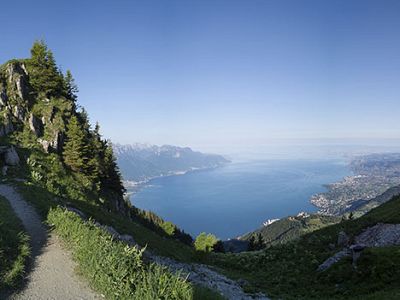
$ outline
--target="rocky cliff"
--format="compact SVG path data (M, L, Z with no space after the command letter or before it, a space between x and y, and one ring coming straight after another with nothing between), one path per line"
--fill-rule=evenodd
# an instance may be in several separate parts
M43 42L36 42L31 50L31 57L27 59L11 60L0 66L0 161L4 177L10 169L12 174L18 173L29 180L34 181L58 196L98 202L109 208L125 213L128 209L123 199L124 190L111 146L107 141L101 138L98 125L93 129L88 120L87 113L83 110L77 110L77 88L69 71L64 75L57 66L52 53ZM15 166L21 164L18 171Z

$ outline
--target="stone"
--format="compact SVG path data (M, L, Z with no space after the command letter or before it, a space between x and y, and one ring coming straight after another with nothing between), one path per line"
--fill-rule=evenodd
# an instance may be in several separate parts
M131 235L125 234L119 236L119 240L120 240L127 243L129 246L133 246L137 244Z
M350 240L348 236L344 231L340 231L338 235L337 244L339 247L343 247L348 245L349 241Z
M14 107L13 113L14 117L21 121L24 121L25 117L25 113L23 109L19 106L18 105Z
M105 230L109 233L115 238L119 239L119 235L120 236L118 232L111 226L104 225L103 228Z
M72 212L79 216L81 219L86 220L87 218L85 214L86 213L84 213L81 211L73 207L67 206L66 208L67 210Z
M349 247L352 253L352 263L355 268L356 268L356 263L360 256L361 256L361 252L365 249L365 245L361 244L354 244L356 245L352 245Z
M49 152L50 144L47 140L42 139L38 139L38 142L42 145L44 152L48 153Z
M20 160L18 155L14 147L15 146L10 146L12 147L9 147L7 151L6 151L4 156L5 164L11 166L15 166L19 164Z
M29 126L32 132L38 137L42 135L43 133L43 124L41 120L31 113L29 119Z
M400 224L389 224L379 223L375 225L366 229L359 235L355 239L355 243L364 245L367 247L379 247L400 245Z
M2 167L2 175L5 176L7 175L8 167L7 165L6 165Z
M2 106L6 106L8 101L8 97L5 89L3 89L0 93L0 105Z
M329 268L334 264L341 260L341 259L345 257L349 257L351 253L350 253L349 249L346 248L338 252L334 255L325 260L318 268L317 271L323 271Z

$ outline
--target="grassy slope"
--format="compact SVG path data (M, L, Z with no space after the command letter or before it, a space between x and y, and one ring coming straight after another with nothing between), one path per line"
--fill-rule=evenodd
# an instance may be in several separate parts
M269 246L281 244L297 239L301 236L306 234L336 223L342 219L338 217L325 216L321 215L313 214L306 218L298 217L288 217L277 221L265 227L263 227L242 237L243 240L248 240L252 236L256 238L260 233L267 247Z
M100 206L83 201L74 201L72 200L68 203L78 208L89 216L100 222L114 227L119 233L132 235L137 243L142 246L147 246L152 252L160 255L170 257L185 262L195 262L200 258L193 249L180 242L160 236L154 232L140 224L128 220L114 213L103 210ZM50 209L57 207L57 205L62 204L59 199L42 188L30 183L14 182L14 184L27 201L34 205L43 218L47 220ZM205 300L210 299L223 299L219 294L206 288L198 286L193 286L193 299Z
M25 269L26 261L30 253L28 238L24 231L21 223L14 213L6 198L0 197L0 289L9 288L15 288L21 281Z
M287 299L384 299L398 299L400 295L400 287L396 283L400 282L400 247L387 247L376 249L368 249L364 251L359 261L357 271L352 268L350 259L345 259L323 273L316 272L317 266L340 249L331 250L328 245L336 242L339 231L343 230L351 236L357 235L365 228L380 222L387 223L400 223L400 197L396 197L390 201L371 211L359 219L346 221L322 229L304 236L297 241L284 245L277 246L255 253L250 253L222 255L213 255L212 263L219 266L222 271L234 278L245 278L249 283L248 290L261 290L272 296Z

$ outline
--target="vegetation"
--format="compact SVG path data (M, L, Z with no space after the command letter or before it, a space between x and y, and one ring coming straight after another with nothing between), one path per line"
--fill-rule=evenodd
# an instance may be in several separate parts
M25 271L26 261L30 253L29 242L28 237L24 231L21 223L14 213L7 200L0 196L0 290L4 289L15 288L21 281Z
M212 252L217 244L218 242L218 240L216 236L212 234L206 234L204 231L197 236L195 241L194 244L195 248L197 251L208 252Z
M347 220L321 229L303 236L299 239L284 245L276 245L261 251L236 254L213 254L210 263L219 266L221 271L234 278L241 278L247 280L248 284L245 288L249 291L264 291L270 296L282 299L397 299L400 293L400 288L394 283L400 281L400 247L392 247L372 248L364 251L359 259L357 269L352 268L351 259L344 259L324 272L317 272L317 267L326 259L341 249L336 246L333 250L330 245L334 245L337 241L338 233L343 230L352 238L360 233L363 229L380 222L387 223L400 223L400 197L396 197L390 201L374 209L359 219Z
M133 206L132 206L130 210L131 219L150 229L160 235L178 240L185 244L190 246L193 244L193 240L191 236L178 228L172 223L164 220L154 213L150 211L142 210Z
M165 269L153 264L144 264L142 257L144 249L140 250L136 247L130 247L121 242L113 240L111 235L95 226L93 222L83 222L76 214L57 208L50 211L48 217L49 223L54 226L55 230L62 238L72 251L75 259L79 262L80 271L91 283L97 290L105 294L109 299L192 299L193 295L192 287L177 276L170 273Z
M334 216L328 216L316 214L312 214L309 216L294 216L281 219L250 233L245 235L240 239L249 241L249 250L259 250L263 248L286 243L297 239L303 235L333 224L340 222L341 218Z

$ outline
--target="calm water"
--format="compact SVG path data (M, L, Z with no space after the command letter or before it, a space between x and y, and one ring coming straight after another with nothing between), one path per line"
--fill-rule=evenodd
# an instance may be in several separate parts
M187 232L195 236L203 231L213 233L223 239L234 237L260 227L266 219L278 218L304 211L311 212L317 210L308 201L313 194L325 191L323 184L331 183L351 174L344 161L334 160L266 160L259 161L232 163L218 169L194 172L179 176L174 176L155 179L131 198L132 203L141 208L153 211L165 219L171 221Z

